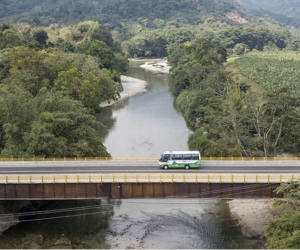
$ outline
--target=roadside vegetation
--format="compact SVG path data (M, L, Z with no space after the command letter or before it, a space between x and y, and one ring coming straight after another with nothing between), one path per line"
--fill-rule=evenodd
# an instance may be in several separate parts
M283 207L283 210L277 218L271 219L266 227L265 231L265 235L267 239L266 247L269 249L300 249L300 196L300 181L292 181L288 183L284 183L276 189L276 193L284 195L284 200L275 200L274 206Z

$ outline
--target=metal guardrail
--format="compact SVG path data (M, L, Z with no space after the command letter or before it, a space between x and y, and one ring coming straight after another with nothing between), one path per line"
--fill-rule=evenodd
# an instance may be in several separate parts
M55 184L62 183L66 184L71 183L278 183L287 182L293 180L300 180L300 174L227 174L91 174L93 175L84 174L78 175L72 174L64 175L66 174L28 175L19 175L0 175L0 184Z
M104 161L112 161L110 160L119 161L158 161L159 157L64 157L42 158L15 158L11 157L13 158L0 158L0 161L99 161L97 160ZM207 161L299 161L300 157L201 157L202 160Z

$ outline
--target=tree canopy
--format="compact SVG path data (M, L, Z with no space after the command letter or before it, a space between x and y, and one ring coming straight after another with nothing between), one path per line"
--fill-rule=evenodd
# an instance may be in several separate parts
M0 31L1 40L0 55L0 152L0 157L57 157L110 156L97 132L99 129L106 130L105 126L96 121L95 114L99 109L99 105L103 101L116 100L120 97L120 93L123 89L120 80L120 74L126 72L128 66L128 62L123 53L120 45L104 27L95 22L86 22L79 24L68 33L72 34L77 30L81 33L80 39L74 36L71 40L67 38L73 36L59 37L55 42L52 32L59 31L55 30L22 24L7 26Z
M269 221L265 231L267 242L266 246L270 249L300 249L300 184L299 180L294 180L289 182L281 184L275 191L277 193L284 194L284 199L276 202L280 204L285 203L289 205L284 211L278 218L272 219Z

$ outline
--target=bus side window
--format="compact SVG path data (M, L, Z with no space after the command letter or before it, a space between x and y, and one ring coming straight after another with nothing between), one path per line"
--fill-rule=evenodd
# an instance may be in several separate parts
M175 154L175 160L182 160L182 154Z
M192 159L192 155L190 154L183 154L183 158L184 160L188 160Z
M170 156L170 160L175 160L175 155L173 154L171 155Z
M199 155L197 154L193 154L192 157L193 160L199 160Z

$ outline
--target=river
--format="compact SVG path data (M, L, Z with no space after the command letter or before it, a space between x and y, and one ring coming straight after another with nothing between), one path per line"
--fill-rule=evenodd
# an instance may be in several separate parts
M107 148L108 152L114 157L154 157L158 158L163 151L170 150L188 150L188 141L189 137L192 133L187 127L183 118L175 109L173 103L173 98L169 90L169 84L170 78L169 74L159 73L147 70L143 68L139 67L140 62L133 62L128 72L128 76L142 80L147 82L146 91L120 101L111 106L105 108L98 116L99 120L107 126L109 133L101 135L104 139L104 144Z
M139 199L76 201L56 201L36 202L29 208L21 210L21 214L17 214L21 222L5 231L0 237L0 249L36 249L40 248L57 249L86 248L101 249L105 248L118 249L251 249L263 247L263 241L244 237L236 223L231 217L226 201L214 199L194 199L178 197L170 199ZM192 133L186 126L185 121L173 106L173 98L169 91L170 75L151 72L139 67L139 63L137 62L131 65L128 76L148 82L145 90L105 108L97 117L109 128L103 135L105 145L113 157L157 157L165 150L188 150L188 138ZM21 201L0 202L0 206L11 212L18 211ZM0 219L4 219L6 215L1 214ZM31 214L24 213L28 210Z

